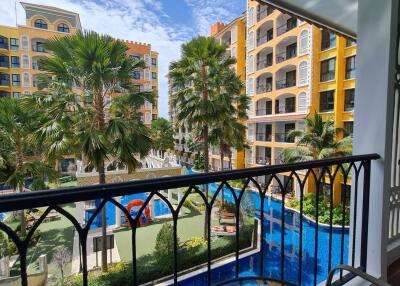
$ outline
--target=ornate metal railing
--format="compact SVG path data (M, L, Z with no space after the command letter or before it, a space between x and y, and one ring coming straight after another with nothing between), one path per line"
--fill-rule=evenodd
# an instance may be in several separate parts
M27 255L29 244L35 232L51 211L56 211L72 223L79 238L83 285L88 285L87 242L90 228L106 203L111 203L126 215L131 227L132 237L132 270L133 284L137 286L138 280L136 246L136 234L142 213L155 195L165 202L171 212L173 227L173 256L171 260L173 267L172 282L177 285L179 276L178 265L178 242L177 227L180 211L189 195L195 192L204 202L207 224L207 241L206 284L210 286L212 282L211 228L210 223L212 211L222 190L230 194L234 208L234 217L239 218L242 199L245 193L250 193L257 197L260 203L257 215L260 221L261 235L259 252L255 259L259 262L258 275L262 277L266 275L265 257L271 249L267 247L264 234L266 230L265 222L273 212L267 212L266 205L272 185L281 201L279 208L280 218L274 218L274 223L279 222L281 231L277 237L280 241L275 248L282 254L275 261L279 266L278 279L285 280L287 273L296 271L286 264L290 262L285 258L287 251L285 247L285 234L289 227L288 221L295 213L288 214L285 204L287 185L296 183L299 201L298 220L294 225L298 230L296 256L291 262L297 265L295 284L301 285L306 276L309 284L318 284L317 274L324 266L326 275L335 265L345 263L345 234L347 229L345 221L350 201L346 187L352 183L354 187L351 191L351 204L355 211L362 204L362 212L354 212L350 218L349 261L352 266L365 269L367 258L367 244L371 161L380 158L375 154L370 154L297 163L201 174L188 175L110 184L41 191L8 195L0 198L0 213L36 208L46 207L45 211L29 230L25 238L19 237L15 230L0 221L0 230L5 232L16 246L19 254L21 285L27 286ZM314 185L317 199L323 195L329 205L329 223L322 226L319 222L320 210L319 212L320 201L315 199L315 222L303 216L303 203L306 192L310 192ZM60 207L65 204L93 200L102 200L83 226L71 213ZM135 217L131 217L127 209L114 198L126 195L148 193L147 198ZM314 226L314 251L313 258L311 251L303 257L304 223ZM235 226L234 277L239 278L241 269L239 243L240 229L239 219L235 219ZM175 206L160 190L184 188L181 198ZM334 196L340 195L341 225L335 226L333 222ZM327 245L325 257L319 257L319 232L322 228L328 232L326 241ZM235 189L231 188L231 180L240 180L244 183L240 188ZM209 189L209 197L205 196L204 186L214 183L215 190ZM345 186L338 192L333 186L338 181ZM325 193L321 183L325 183L331 190L329 194ZM333 246L333 234L340 241L340 245ZM357 215L363 216L361 225L357 226ZM321 258L329 260L327 264L318 264ZM348 281L349 276L340 274L344 281ZM362 243L356 245L356 236ZM313 271L313 273L303 273L306 271ZM275 226L272 231L278 231Z

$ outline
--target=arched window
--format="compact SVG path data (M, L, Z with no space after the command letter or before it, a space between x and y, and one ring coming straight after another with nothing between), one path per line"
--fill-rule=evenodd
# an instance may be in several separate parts
M59 24L57 27L57 31L67 33L71 32L70 31L69 26L63 23Z
M249 96L250 96L254 94L254 80L253 78L249 78L248 81L247 92Z
M299 64L299 70L298 75L299 73L298 86L305 85L308 83L308 63L305 61L304 61Z
M34 27L42 29L48 29L47 23L42 19L37 19L34 23Z
M249 8L248 19L248 26L250 27L254 25L254 7L250 7L252 8Z
M23 55L22 56L22 68L27 69L31 68L30 67L29 60L29 56L25 54Z
M299 53L300 55L307 54L309 51L309 32L306 28L306 30L301 31L300 35L299 48Z
M252 55L250 55L248 59L248 73L253 73L254 71L254 56Z
M301 92L298 96L298 112L307 112L307 96L305 92Z
M255 32L251 31L248 36L248 44L249 50L253 50L254 48L254 33Z
M28 36L24 35L22 36L21 37L21 46L23 50L28 50L29 48L29 40Z

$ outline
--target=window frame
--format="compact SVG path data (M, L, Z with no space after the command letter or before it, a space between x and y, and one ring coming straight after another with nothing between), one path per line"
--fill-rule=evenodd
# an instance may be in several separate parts
M8 38L4 36L0 36L0 49L4 49L9 50L9 42Z
M10 38L10 50L17 51L15 50L19 50L19 39L17 38Z
M335 80L336 72L336 57L334 57L321 61L320 64L320 82L326 82L330 81ZM331 63L333 60L333 69L331 69ZM324 64L326 64L326 68L325 69Z
M157 73L155 72L151 72L151 76L152 80L156 80L157 78Z
M37 18L34 22L34 27L36 28L43 29L47 30L48 29L48 25L46 21L44 19L40 18L38 20Z
M68 25L65 23L59 23L57 26L57 31L60 32L66 33L70 33L70 29L69 25Z
M348 112L349 111L353 111L354 109L354 104L355 88L345 89L344 107L344 111Z
M335 90L327 90L325 91L321 91L319 94L319 111L322 112L333 112L335 107L335 102L334 104L335 98ZM322 109L323 100L322 102L323 95L325 98L324 103L325 107L323 108ZM332 96L331 100L328 99L328 96ZM331 105L331 109L330 107Z
M19 56L11 56L11 61L10 61L12 69L13 68L19 68L21 67L21 63L20 58ZM17 63L16 61L14 64L13 59L17 59Z
M10 66L10 61L9 56L4 54L0 54L0 57L6 59L5 61L1 61L0 67L7 68L11 67Z
M323 29L321 31L321 45L320 47L321 51L324 51L329 49L336 48L336 34L327 30Z
M346 80L355 79L356 75L356 55L354 55L346 58L345 73L345 78Z

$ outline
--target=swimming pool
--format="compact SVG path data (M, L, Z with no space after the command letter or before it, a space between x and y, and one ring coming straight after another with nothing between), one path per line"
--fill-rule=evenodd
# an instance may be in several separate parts
M169 214L171 213L169 207L165 203L165 202L160 199L154 199L154 214L156 217ZM107 226L111 226L116 224L116 216L115 212L116 208L112 203L107 202L105 208L106 206L106 216ZM129 202L135 199L138 199L144 201L146 200L147 196L144 192L140 194L136 194L128 195L121 197L121 204L126 207ZM95 219L92 225L91 224L91 229L93 229L101 227L101 212ZM93 212L92 210L86 210L85 215L85 220L88 221ZM100 200L96 200L96 206L100 205ZM120 215L123 215L122 210Z
M284 233L284 280L297 284L299 273L299 239L302 234L303 239L302 250L302 286L314 285L315 230L315 223L303 218L303 228L301 235L299 231L300 221L300 215L296 212L286 209L284 213L285 226ZM280 279L281 247L281 239L282 229L281 225L282 213L282 202L266 196L264 203L264 232L262 236L264 240L264 276L272 278ZM318 232L317 271L316 279L318 284L325 280L328 274L329 228L319 225ZM256 276L260 275L260 255L257 253L240 260L239 267L240 276ZM235 272L235 263L233 262L212 270L212 283L220 282L230 278L234 278ZM333 267L341 262L340 252L342 237L342 233L341 229L333 229L332 238L332 249L331 266ZM180 282L179 285L184 286L195 286L206 285L207 281L207 272L200 274ZM343 261L346 262L348 255L348 244L349 238L348 229L345 229L343 235L344 247L344 252ZM260 211L260 199L257 193L251 191L251 199L256 210ZM234 202L233 197L231 192L225 187L224 197L227 201ZM214 194L219 184L214 183L209 185L209 191ZM259 218L259 215L254 215Z

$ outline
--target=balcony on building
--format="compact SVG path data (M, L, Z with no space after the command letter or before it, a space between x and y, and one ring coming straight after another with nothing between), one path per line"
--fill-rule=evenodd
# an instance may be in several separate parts
M292 16L286 14L282 14L278 16L276 20L276 32L277 36L283 35L285 33L297 27L297 19L292 17Z
M257 46L259 46L273 39L273 21L267 21L261 25L257 30L257 36L256 40L257 42Z
M272 100L268 98L262 98L256 102L256 116L263 116L272 115Z
M276 64L283 62L292 58L295 58L297 55L297 37L295 36L288 36L290 37L286 37L280 41L277 45L275 49L276 54L276 58L275 60Z
M32 44L32 51L37 52L43 53L47 53L46 49L44 48L44 44L46 41L46 39L40 38L34 38L31 40Z
M267 5L265 5L259 4L257 7L257 21L260 21L266 17L272 14L274 10L271 6Z
M32 69L37 70L43 70L41 67L40 69L39 62L42 57L38 56L34 56L33 58L32 56Z
M279 69L276 73L276 89L278 90L295 86L296 84L296 66L294 65L286 65Z
M266 47L261 50L261 51L257 53L257 70L259 70L272 66L273 62L273 48L271 47Z
M255 163L259 165L270 165L271 163L271 149L270 147L256 146L256 161Z
M275 99L275 114L293 113L296 112L296 96L292 94L285 94L281 95Z
M294 138L291 138L288 136L291 131L296 129L296 123L294 122L276 122L275 127L275 132L274 136L275 142L284 143L295 143Z
M271 142L272 140L272 125L267 123L256 123L256 141L267 142Z
M232 42L231 41L231 31L229 30L225 32L221 38L221 44L226 45L228 47L230 46Z
M262 74L257 78L256 83L256 93L259 94L270 92L272 91L272 85L273 81L272 74L267 72Z

